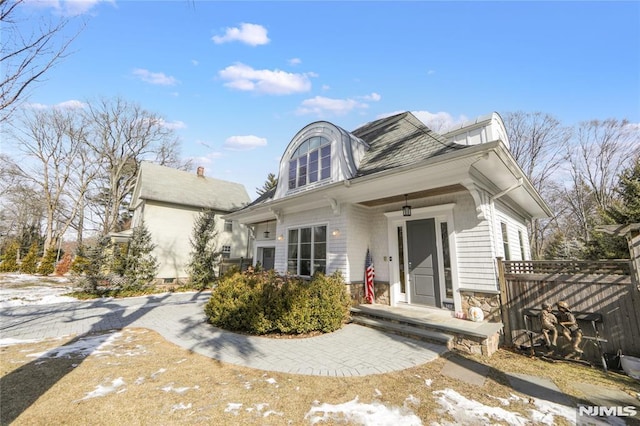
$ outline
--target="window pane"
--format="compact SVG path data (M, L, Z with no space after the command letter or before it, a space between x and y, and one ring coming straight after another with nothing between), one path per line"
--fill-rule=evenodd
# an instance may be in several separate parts
M310 276L311 274L311 261L309 260L301 260L300 265L300 275L306 276Z
M311 259L311 244L309 243L302 243L304 244L300 244L300 255L301 259Z
M445 292L447 298L453 298L452 279L452 273L450 251L449 244L448 225L445 221L441 225L441 236L442 244L443 258L445 281Z
M322 143L323 139L320 137L312 137L309 141L309 149L310 151L319 148Z
M322 242L324 243L318 243L314 244L314 260L318 261L319 260L326 260L326 243Z
M326 179L330 177L331 173L330 165L331 161L331 145L326 145L321 148L321 180Z
M314 273L317 273L315 272L326 274L326 262L322 261L318 261L314 262Z
M291 244L292 243L297 243L298 241L298 230L296 229L293 229L289 230L288 238L288 242Z
M296 187L296 177L297 161L292 159L289 163L289 177L288 179L289 189L292 189Z
M318 151L316 150L312 151L309 155L309 169L308 174L309 178L309 182L316 182L318 179Z
M311 241L311 228L301 228L300 231L300 241L303 243L310 243Z
M307 158L306 154L298 158L298 186L302 186L306 185L307 171Z
M326 241L326 226L318 226L314 227L314 242L322 242Z
M293 260L289 260L287 263L287 271L288 273L296 275L297 273L297 261Z

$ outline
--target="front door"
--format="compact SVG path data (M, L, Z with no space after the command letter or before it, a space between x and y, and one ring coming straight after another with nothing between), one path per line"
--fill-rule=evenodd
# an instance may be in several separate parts
M437 247L435 223L434 218L411 221L406 222L407 231L408 261L410 296L410 303L437 307L441 306L437 252Z
M264 247L262 250L262 265L265 270L271 270L274 268L275 248L271 247Z

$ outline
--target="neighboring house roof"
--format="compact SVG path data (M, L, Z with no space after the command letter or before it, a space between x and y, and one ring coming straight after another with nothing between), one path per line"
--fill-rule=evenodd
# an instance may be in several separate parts
M466 147L450 141L430 129L410 112L405 112L366 124L352 132L352 134L368 143L371 147L365 154L359 166L357 175L362 176L419 162L432 157L453 151L462 149Z
M138 179L131 204L134 208L142 200L150 200L194 207L205 208L228 212L234 211L248 204L250 200L245 188L242 184L216 179L151 163L143 162L140 167Z

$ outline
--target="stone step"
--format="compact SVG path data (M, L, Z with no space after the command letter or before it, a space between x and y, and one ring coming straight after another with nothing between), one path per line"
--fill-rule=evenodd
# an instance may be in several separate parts
M450 351L453 347L453 336L449 334L434 330L431 330L413 325L399 323L378 318L374 318L357 314L352 316L351 322L361 325L420 340L445 345Z

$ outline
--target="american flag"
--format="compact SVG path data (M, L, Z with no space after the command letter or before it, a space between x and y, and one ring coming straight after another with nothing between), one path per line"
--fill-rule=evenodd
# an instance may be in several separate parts
M375 277L374 267L371 255L369 249L367 249L365 264L365 298L369 304L374 304L374 275Z

